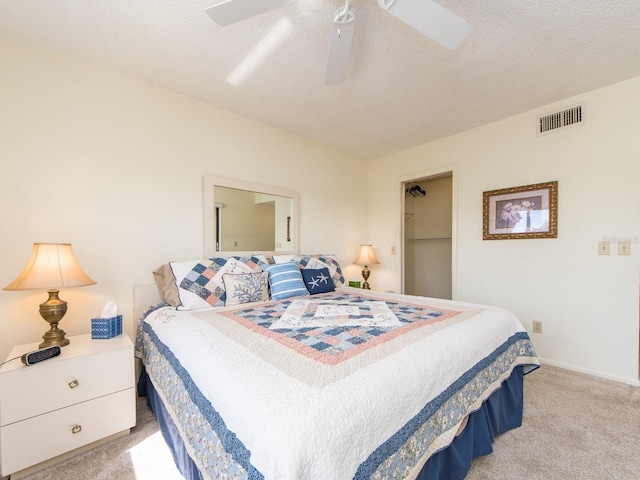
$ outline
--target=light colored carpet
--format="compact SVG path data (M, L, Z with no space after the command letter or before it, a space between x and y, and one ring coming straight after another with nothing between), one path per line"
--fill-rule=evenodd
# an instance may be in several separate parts
M475 460L466 480L508 480L515 479L538 480L636 480L640 479L640 388L601 379L553 367L545 366L525 377L525 404L523 426L502 435L495 440L493 454ZM170 453L158 431L158 427L144 400L138 400L138 423L130 436L119 439L24 478L28 480L104 480L108 479L129 480L177 480L182 478L176 470Z
M640 480L640 388L558 368L543 366L525 377L525 400L523 424L520 428L507 432L496 439L493 454L475 460L466 480L524 479L529 480L588 480Z

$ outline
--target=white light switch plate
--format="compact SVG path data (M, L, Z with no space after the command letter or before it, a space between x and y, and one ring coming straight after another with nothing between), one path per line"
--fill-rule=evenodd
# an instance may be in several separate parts
M598 244L598 255L610 255L610 242L608 241L599 241Z
M631 242L629 241L619 241L618 244L618 255L630 255L631 253Z

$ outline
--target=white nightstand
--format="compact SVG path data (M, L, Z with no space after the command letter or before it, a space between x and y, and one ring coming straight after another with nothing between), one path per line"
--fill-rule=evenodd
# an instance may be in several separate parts
M3 477L109 437L127 433L135 424L136 409L133 344L126 334L106 340L91 339L90 335L69 337L71 341L70 345L63 347L60 356L26 367L19 359L6 364L0 368L0 472ZM7 359L13 358L38 348L38 342L14 347Z

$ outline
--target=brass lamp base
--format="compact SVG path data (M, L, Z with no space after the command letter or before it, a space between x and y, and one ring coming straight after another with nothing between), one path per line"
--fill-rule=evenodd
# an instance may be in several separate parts
M41 304L39 309L41 317L50 324L50 328L43 336L44 341L38 347L43 348L56 345L61 347L69 344L70 340L66 338L63 330L58 328L58 324L67 312L67 302L58 298L59 290L52 289L48 291L49 296L47 301Z
M364 281L363 286L362 284L362 289L370 289L370 287L367 281L370 275L370 270L367 268L369 267L365 265L363 271L362 269L362 274Z

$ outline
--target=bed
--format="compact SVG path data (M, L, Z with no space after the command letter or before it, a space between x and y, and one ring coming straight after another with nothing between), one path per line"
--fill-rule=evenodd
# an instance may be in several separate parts
M340 479L464 479L473 458L490 453L493 437L522 424L523 375L539 367L532 343L516 316L501 308L413 296L366 291L345 286L339 263L332 256L310 255L277 258L278 263L270 266L264 257L244 257L171 263L156 271L156 281L163 301L147 309L137 327L136 351L144 366L138 387L154 411L178 467L187 479L289 479L293 480Z

